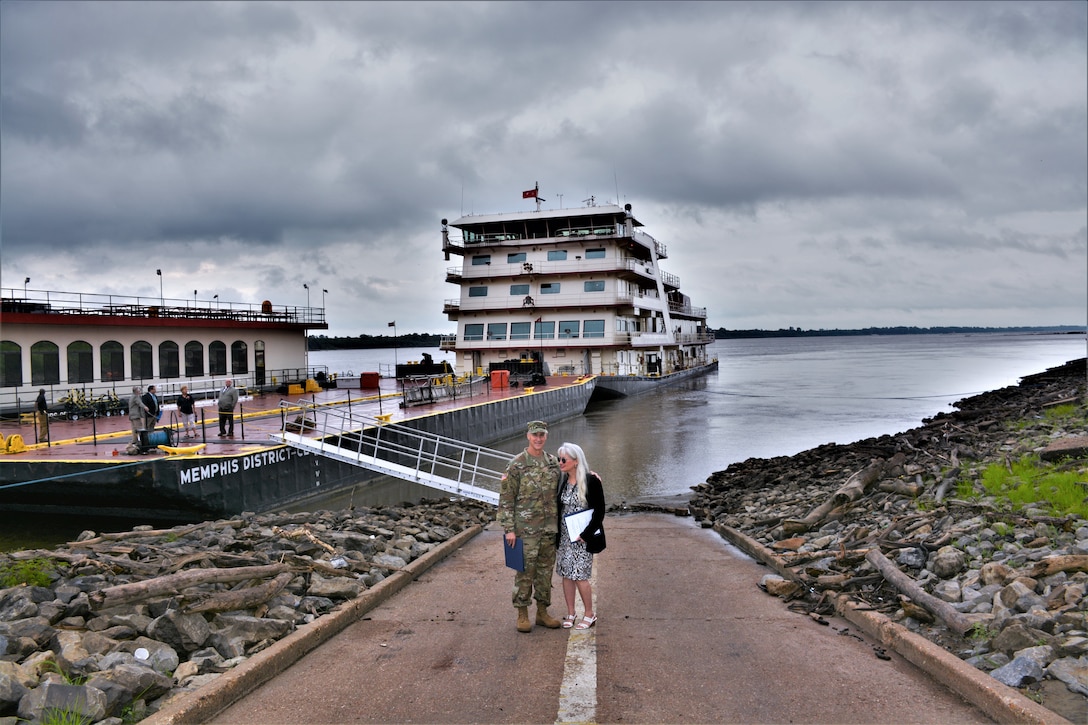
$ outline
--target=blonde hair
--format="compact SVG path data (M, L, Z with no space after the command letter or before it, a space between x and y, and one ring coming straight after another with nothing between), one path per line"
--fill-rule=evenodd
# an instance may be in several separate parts
M577 465L574 473L578 499L581 506L587 506L587 474L590 469L586 460L584 452L580 446L565 441L559 448L557 452L557 457L566 457L577 461Z

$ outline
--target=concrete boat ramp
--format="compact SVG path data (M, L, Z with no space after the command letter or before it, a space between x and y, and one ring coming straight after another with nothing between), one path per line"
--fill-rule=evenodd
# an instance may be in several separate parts
M517 633L510 598L513 573L502 565L502 533L496 526L466 531L328 616L310 624L198 690L168 705L144 723L508 723L971 723L998 722L1061 723L1066 721L938 648L881 634L880 614L849 611L816 619L795 612L756 586L767 569L692 520L657 512L606 516L609 548L595 559L594 590L598 625L584 632L536 627L530 634ZM554 580L552 614L566 613L558 578Z

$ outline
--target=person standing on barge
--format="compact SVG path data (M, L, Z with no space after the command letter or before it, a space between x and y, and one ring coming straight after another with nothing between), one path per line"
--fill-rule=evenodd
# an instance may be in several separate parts
M146 409L145 430L150 431L154 430L161 416L161 403L157 396L156 385L149 385L142 399Z
M141 394L142 390L140 386L133 386L131 395L128 402L128 409L132 432L132 438L131 443L137 445L140 443L139 434L145 427L145 422L148 416L148 409L144 402Z
M38 441L49 441L48 402L46 398L46 391L42 387L36 400L36 407L39 426L38 437Z
M218 397L219 425L219 437L234 437L234 409L238 402L239 398L239 394L237 389L233 387L231 379L226 379L224 386Z
M501 480L497 520L505 533L505 546L513 547L518 537L522 539L524 552L524 570L515 574L512 602L517 611L517 631L524 633L531 632L533 625L528 616L528 606L536 600L536 623L548 628L559 628L560 622L548 614L547 609L551 602L552 570L555 564L558 518L556 494L560 471L557 459L544 451L548 430L544 421L533 421L528 424L526 435L529 445L510 462Z
M180 395L177 400L178 411L181 414L186 438L188 439L196 437L195 414L195 400L189 392L187 385L182 385L180 389Z

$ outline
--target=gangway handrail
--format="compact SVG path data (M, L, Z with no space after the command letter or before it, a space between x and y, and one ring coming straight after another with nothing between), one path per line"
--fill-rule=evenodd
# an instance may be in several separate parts
M372 417L356 411L319 406L300 399L297 403L280 402L283 430L272 437L292 446L416 483L477 500L497 504L500 481L512 454ZM297 415L290 419L288 411Z

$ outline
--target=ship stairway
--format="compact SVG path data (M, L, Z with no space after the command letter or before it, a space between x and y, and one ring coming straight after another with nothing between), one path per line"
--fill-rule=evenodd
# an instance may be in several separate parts
M294 404L281 402L282 431L270 437L298 450L327 457L451 494L497 505L499 484L512 454L442 436L344 409L318 406L300 401Z

